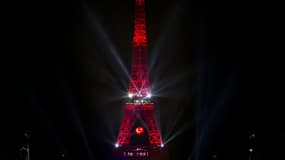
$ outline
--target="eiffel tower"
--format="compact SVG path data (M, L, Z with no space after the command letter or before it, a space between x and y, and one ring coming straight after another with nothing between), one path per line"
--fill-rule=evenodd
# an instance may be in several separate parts
M124 116L117 139L116 143L116 147L130 144L131 135L136 121L141 121L146 125L142 126L147 132L150 145L163 147L163 143L157 123L154 114L154 105L151 100L151 87L149 79L149 75L147 59L147 39L146 28L145 9L144 0L136 0L135 7L134 31L133 38L132 61L130 77L129 89L128 90L129 102L125 104L125 111Z

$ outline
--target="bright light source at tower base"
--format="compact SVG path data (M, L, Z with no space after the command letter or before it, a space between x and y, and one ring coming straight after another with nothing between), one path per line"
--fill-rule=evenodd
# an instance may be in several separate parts
M152 95L149 93L147 94L147 98L151 98Z
M116 142L115 147L118 148L119 146L118 142L117 144Z
M132 92L131 94L130 92L128 95L129 98L132 98L133 96Z

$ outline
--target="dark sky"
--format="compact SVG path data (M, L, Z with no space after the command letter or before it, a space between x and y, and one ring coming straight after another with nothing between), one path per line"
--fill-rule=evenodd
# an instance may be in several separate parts
M72 1L44 1L27 2L18 18L23 20L21 31L25 36L19 40L24 46L21 51L22 54L16 56L13 72L16 80L16 99L12 105L20 106L16 116L18 121L16 142L17 148L23 143L23 134L25 130L29 130L31 135L32 159L58 159L63 152L66 159L79 160L108 159L113 149L112 143L117 134L123 113L124 96L128 83L126 71L130 66L132 40L134 2L130 0L120 1L116 0ZM260 159L265 159L267 154L275 153L273 149L267 146L276 144L278 138L283 134L283 139L279 139L278 144L284 142L284 133L281 129L276 131L277 135L271 139L273 133L267 132L268 127L273 130L274 126L266 125L262 115L263 109L256 110L256 58L256 38L257 26L255 21L258 17L253 3L248 1L164 0L147 0L146 7L150 74L153 91L158 95L153 99L156 103L156 109L163 136L170 136L178 135L165 146L173 160L188 159L202 160L210 159L214 152L221 159L247 159L250 142L248 138L249 134L254 132L257 136L255 141L256 151L254 155Z

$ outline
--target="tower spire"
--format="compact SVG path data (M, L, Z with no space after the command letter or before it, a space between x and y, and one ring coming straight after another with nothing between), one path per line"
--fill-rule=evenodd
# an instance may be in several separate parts
M135 7L134 28L133 40L132 59L131 71L129 89L129 94L133 94L135 96L139 96L143 97L149 94L151 94L151 91L149 79L149 75L147 63L147 41L146 26L145 9L144 0L136 0L135 3Z

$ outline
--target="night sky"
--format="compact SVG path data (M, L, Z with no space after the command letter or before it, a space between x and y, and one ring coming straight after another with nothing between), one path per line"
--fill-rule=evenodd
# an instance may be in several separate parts
M249 149L253 144L255 159L264 159L268 156L281 156L282 149L271 147L284 144L284 128L267 123L263 115L264 110L256 106L256 81L256 36L257 28L256 21L258 14L253 4L248 1L166 0L146 0L146 11L150 75L156 108L156 113L164 140L167 141L166 148L172 160L205 160L212 159L212 155L216 153L217 159L234 160L248 159ZM81 160L110 159L123 114L123 108L128 85L128 70L131 64L131 58L134 6L134 0L120 1L116 0L56 1L44 1L27 2L18 18L22 20L21 32L26 36L18 40L24 46L13 62L13 77L16 81L16 95L12 105L18 106L19 110L16 114L17 123L16 130L16 155L20 147L25 141L24 136L25 130L31 134L31 160L38 160ZM250 142L249 137L253 133L257 136Z

